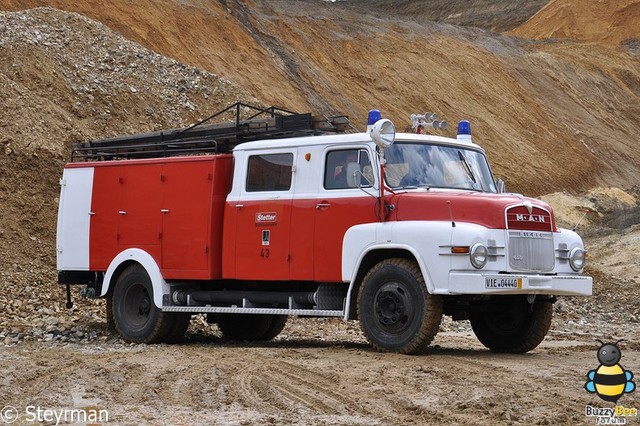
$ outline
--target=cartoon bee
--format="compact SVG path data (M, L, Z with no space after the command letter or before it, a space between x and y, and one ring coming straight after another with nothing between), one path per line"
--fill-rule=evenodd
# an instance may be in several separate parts
M597 369L589 371L587 375L588 380L585 384L585 389L590 393L595 393L603 400L616 403L621 396L625 393L632 393L635 389L635 384L632 380L633 376L632 372L624 370L619 363L621 356L621 350L618 344L623 340L620 340L615 343L607 343L597 340L601 345L597 352L597 357L601 365Z

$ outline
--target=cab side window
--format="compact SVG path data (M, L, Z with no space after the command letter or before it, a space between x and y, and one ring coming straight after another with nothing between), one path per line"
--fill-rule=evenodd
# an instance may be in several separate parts
M288 191L291 187L292 177L293 153L281 153L279 154L269 154L253 155L249 157L246 184L246 192L275 191Z
M356 188L359 186L367 187L371 184L362 176L367 176L367 172L371 173L371 164L367 150L363 149L344 149L331 151L327 155L325 164L324 181L324 189L341 189Z

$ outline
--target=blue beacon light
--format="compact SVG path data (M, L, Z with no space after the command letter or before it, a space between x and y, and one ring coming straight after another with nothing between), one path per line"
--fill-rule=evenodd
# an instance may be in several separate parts
M467 120L460 120L458 124L457 139L458 141L465 142L471 142L471 129L470 122Z
M367 126L371 126L381 119L381 115L380 111L376 109L373 109L369 111L368 118Z
M471 129L470 122L467 120L460 120L458 124L458 129L457 134L460 135L471 135Z

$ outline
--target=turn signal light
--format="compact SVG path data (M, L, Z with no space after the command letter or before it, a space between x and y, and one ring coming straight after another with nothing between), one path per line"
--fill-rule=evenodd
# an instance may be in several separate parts
M467 254L470 252L470 248L467 246L453 246L455 247L451 247L451 253L454 254Z

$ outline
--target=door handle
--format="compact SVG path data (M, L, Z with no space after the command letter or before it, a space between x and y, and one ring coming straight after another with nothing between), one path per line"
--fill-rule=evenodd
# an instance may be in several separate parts
M126 211L120 210L118 213L121 215L126 215Z
M167 209L161 209L161 213L165 214L169 212L169 210Z
M324 202L316 204L316 209L318 209L327 208L331 206L331 204L327 202Z

